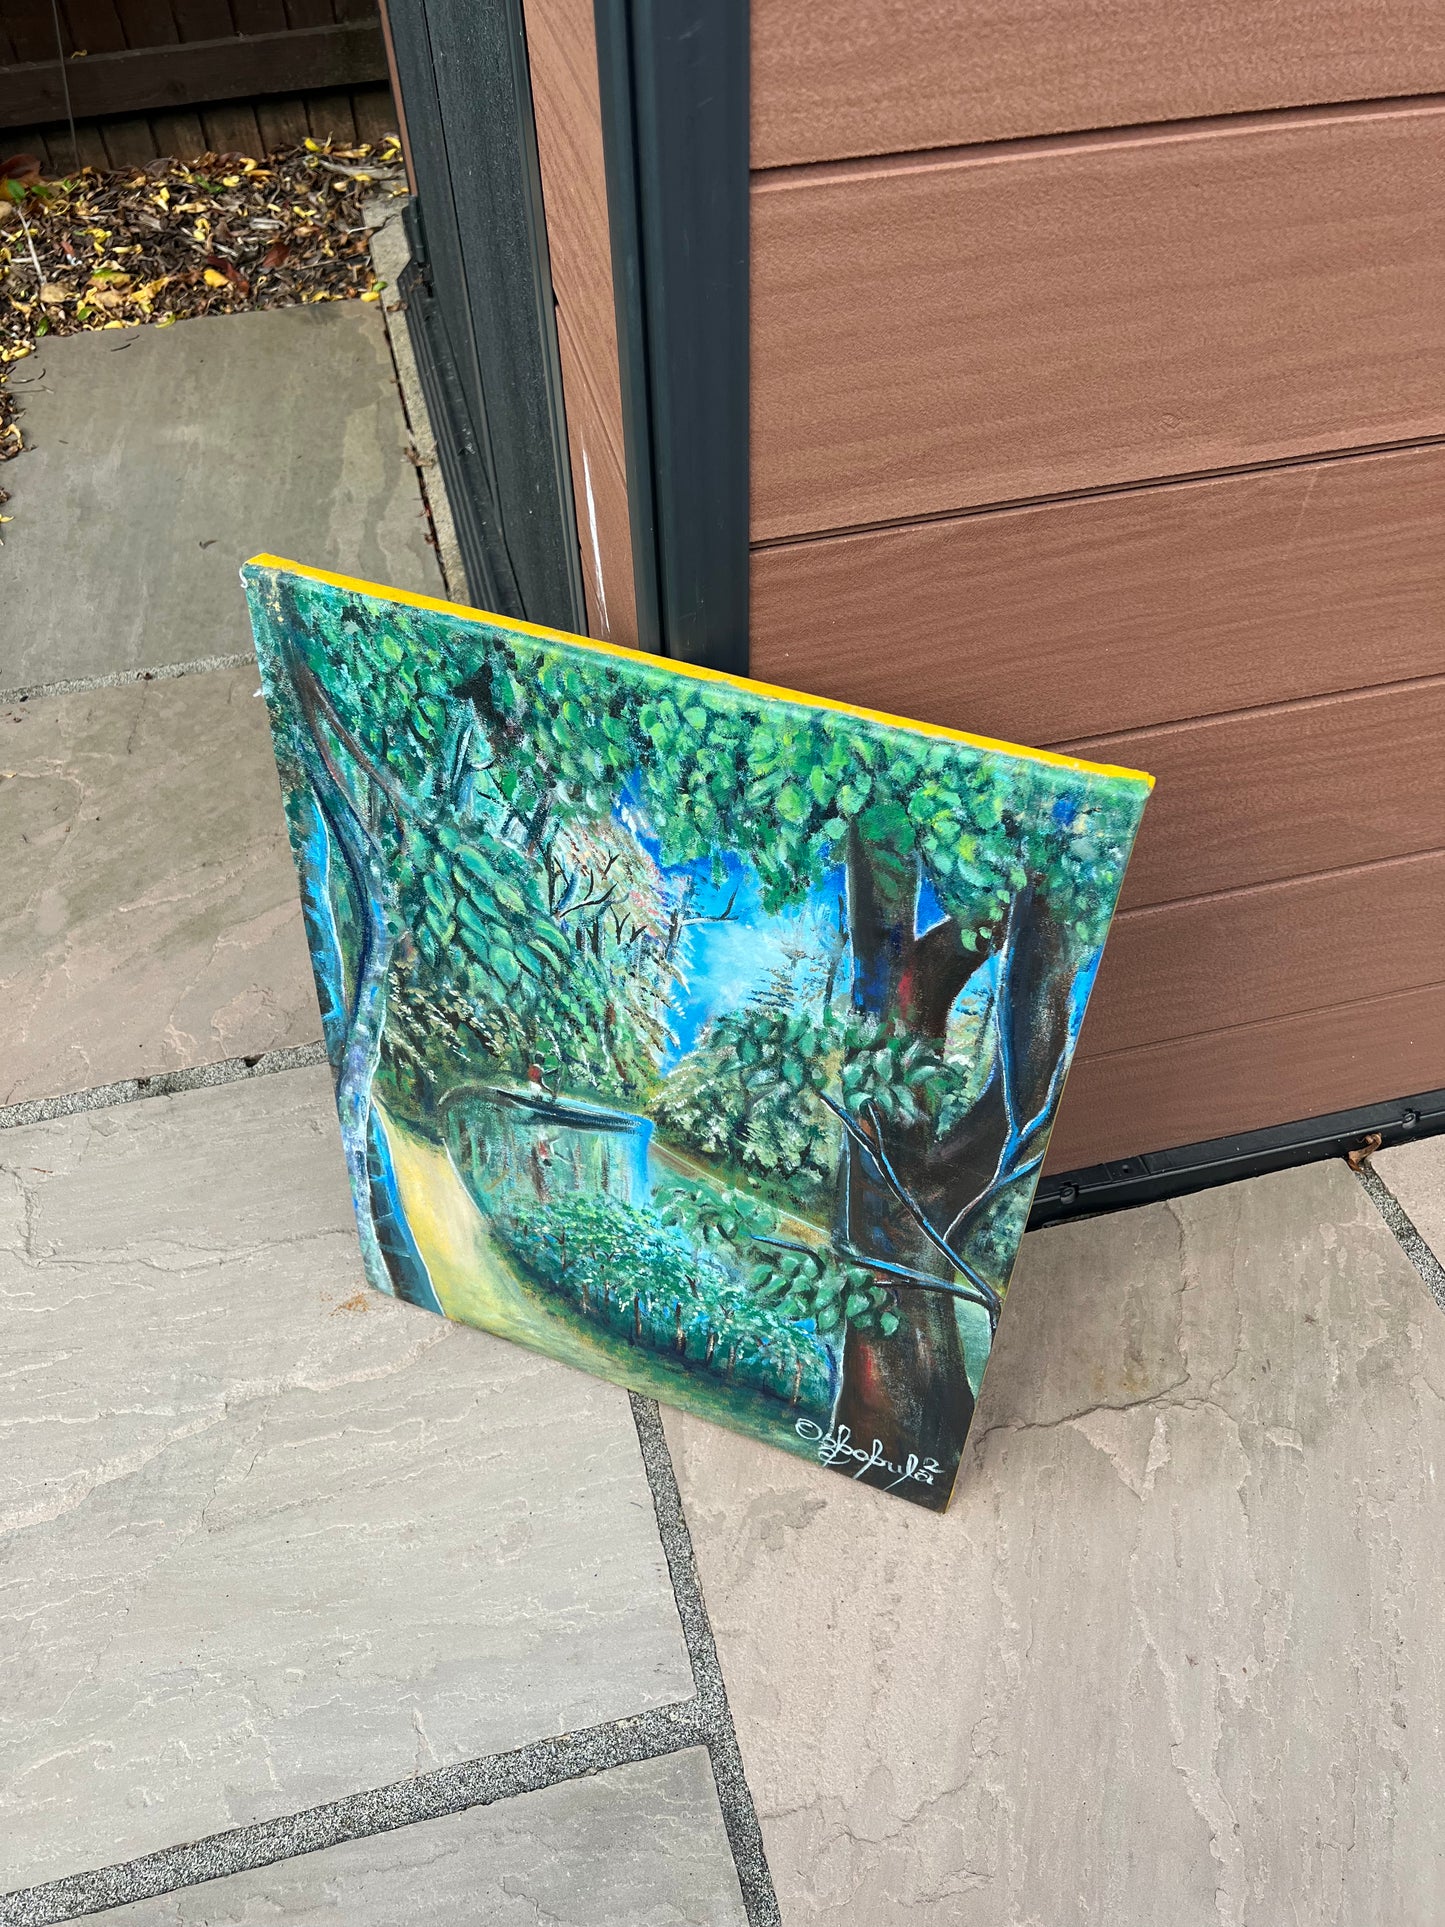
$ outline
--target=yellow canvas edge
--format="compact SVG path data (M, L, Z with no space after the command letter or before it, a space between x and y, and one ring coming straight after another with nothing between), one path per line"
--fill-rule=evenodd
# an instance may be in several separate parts
M1144 783L1152 792L1154 776L1131 768L1098 763L973 734L798 691L590 637L584 637L421 594L361 580L265 553L248 558L245 567L279 570L345 590L437 613L488 622L541 640L561 642L625 660L656 666L702 681L731 686L743 692L785 700L982 749L1086 773Z

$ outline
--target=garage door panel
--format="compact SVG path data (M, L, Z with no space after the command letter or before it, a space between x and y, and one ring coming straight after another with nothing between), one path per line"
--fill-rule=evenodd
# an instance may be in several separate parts
M907 9L880 10L873 0L753 0L752 165L761 167L1177 118L1409 94L1445 88L1445 14L1430 0L1383 0L1364 8L1354 0L1150 0L1012 0L917 0Z
M1134 853L1122 901L1126 909L1353 866L1433 849L1445 833L1445 678L1425 683L1315 701L1074 746L1083 757L1146 769L1158 779Z
M754 189L752 281L752 521L755 540L886 522L1005 502L1445 434L1445 207L1437 191L1445 154L1445 109L1427 104L1142 135L1098 136L762 176Z
M1116 918L1079 1046L1083 1058L1268 1019L1328 1008L1355 990L1383 996L1438 980L1445 951L1445 853L1438 853L1123 914Z
M1445 1086L1445 985L1438 985L1241 1026L1078 1063L1070 1072L1044 1170L1058 1172L1329 1113Z
M1439 446L1276 469L758 549L752 558L752 665L761 679L1009 740L1049 745L1186 718L1445 672L1445 449Z

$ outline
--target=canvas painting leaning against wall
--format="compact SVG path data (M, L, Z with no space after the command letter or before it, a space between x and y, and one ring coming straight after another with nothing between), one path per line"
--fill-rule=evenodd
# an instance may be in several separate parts
M374 1285L937 1509L947 1504L1063 1083L1150 780L1146 776L970 739L260 558L245 569L367 1272Z

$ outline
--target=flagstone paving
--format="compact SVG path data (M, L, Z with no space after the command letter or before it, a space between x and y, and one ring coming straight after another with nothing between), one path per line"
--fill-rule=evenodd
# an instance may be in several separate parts
M3 533L4 594L0 599L0 689L15 689L249 651L252 642L236 571L246 557L261 550L413 590L441 594L441 577L425 519L378 303L340 302L188 320L166 328L138 327L49 341L18 383L29 452L6 468L12 519Z
M280 1823L250 1857L312 1843L300 1811L399 1782L404 1814L417 1776L477 1761L504 1791L560 1771L606 1770L118 1907L126 1927L487 1921L505 1927L772 1923L767 1877L745 1846L754 1798L786 1927L1249 1927L1268 1921L1431 1927L1445 1915L1445 1668L1436 1627L1445 1563L1435 1490L1445 1435L1445 1323L1360 1183L1338 1162L1028 1237L952 1510L942 1518L674 1413L665 1417L704 1588L696 1598L664 1468L645 1476L627 1399L613 1388L364 1290L325 1070L294 1070L0 1130L0 1889L58 1880L257 1821ZM32 452L6 472L16 517L0 556L0 688L97 677L249 650L235 563L261 547L422 590L438 588L376 303L211 319L56 342L25 389ZM0 934L0 1105L254 1054L318 1034L264 716L251 666L37 699L0 711L0 844L11 860ZM1374 1169L1437 1254L1445 1255L1445 1139L1379 1154ZM0 1900L3 1926L69 1917L147 1887L135 1869L59 1895ZM559 1766L508 1779L510 1749L591 1731ZM634 1764L641 1719L660 1750L702 1733L714 1748ZM706 1627L709 1615L743 1749L739 1777Z
M6 1394L0 1404L0 1506L6 1605L0 1645L0 1890L29 1885L690 1696L694 1688L627 1400L623 1393L529 1353L364 1290L325 1069L296 1071L11 1129L0 1136L0 1293L4 1301Z
M1418 1143L1398 1145L1375 1154L1370 1163L1436 1257L1445 1263L1445 1136L1438 1136Z
M0 708L0 846L7 854L6 890L0 904L0 1106L311 1041L321 1032L264 707L253 665L237 669L41 698Z
M280 1921L333 1921L357 1927L405 1922L424 1927L632 1927L746 1927L746 1919L705 1749L694 1749L526 1794L496 1805L414 1825L117 1909L104 1917L116 1927L259 1927Z
M1445 1661L1437 1631L1445 1563L1437 1470L1445 1466L1445 1322L1356 1179L1335 1161L1027 1238L951 1511L941 1520L678 1415L665 1415L706 1598L784 1921L791 1927L976 1927L1105 1922L1111 1927L1298 1921L1428 1927L1445 1917Z

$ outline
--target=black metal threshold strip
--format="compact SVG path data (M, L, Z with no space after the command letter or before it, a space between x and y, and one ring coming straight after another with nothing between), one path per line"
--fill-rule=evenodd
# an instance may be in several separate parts
M1398 1099L1043 1177L1038 1188L1027 1228L1032 1230L1078 1217L1135 1206L1361 1150L1372 1150L1445 1133L1445 1090L1437 1089Z

